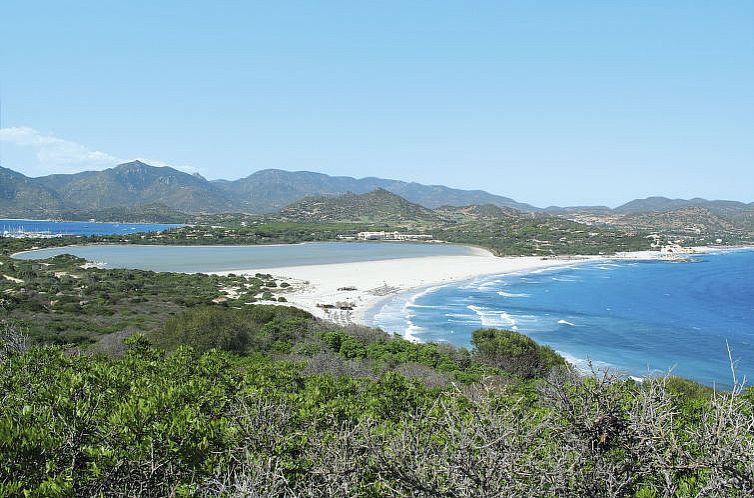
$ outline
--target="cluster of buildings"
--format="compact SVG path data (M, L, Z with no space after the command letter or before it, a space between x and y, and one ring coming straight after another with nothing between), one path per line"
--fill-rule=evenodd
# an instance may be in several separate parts
M354 239L359 240L386 240L403 241L432 240L434 236L426 234L415 234L396 232L375 231L377 232L359 232Z
M52 233L48 231L27 231L22 228L14 230L9 230L5 229L0 232L0 237L19 238L56 238L65 236L65 234L59 233Z

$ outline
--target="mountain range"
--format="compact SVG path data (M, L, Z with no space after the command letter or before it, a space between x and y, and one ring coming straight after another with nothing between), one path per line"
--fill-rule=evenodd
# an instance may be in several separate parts
M299 213L309 210L315 215L317 202L321 203L323 198L346 194L355 195L384 190L426 209L425 213L413 213L420 218L442 215L442 209L434 213L429 210L440 208L449 209L466 206L487 206L475 209L474 216L498 216L497 207L505 212L544 213L556 215L632 216L641 213L659 213L691 208L703 208L715 215L729 219L754 220L754 205L733 201L710 201L698 198L689 200L654 197L634 200L614 209L605 206L551 207L543 209L502 196L479 190L462 190L439 185L430 185L371 177L361 179L303 171L293 172L274 169L261 170L238 180L208 180L197 174L193 175L168 167L154 167L138 160L100 171L89 171L72 174L58 174L32 178L7 168L0 167L0 217L58 217L80 213L111 212L115 209L138 210L151 205L163 205L167 209L191 214L235 212L257 214L277 212L294 203L305 202L294 209ZM373 200L384 199L384 194L377 194ZM387 212L383 201L382 212Z

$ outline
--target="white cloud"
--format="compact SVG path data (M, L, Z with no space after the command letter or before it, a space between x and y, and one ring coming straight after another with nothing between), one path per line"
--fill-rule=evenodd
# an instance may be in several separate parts
M75 142L44 134L30 127L22 126L4 128L0 129L0 141L10 143L18 147L30 149L34 152L37 162L37 168L57 173L76 172L88 169L101 169L113 166L124 161L104 152L89 149L85 146Z
M81 144L49 135L27 126L0 128L0 142L11 144L11 147L3 147L2 153L3 165L29 175L36 176L57 173L72 173L88 170L99 170L112 167L128 161L103 152L91 149ZM142 162L155 166L170 166L189 173L199 172L197 168L187 165L173 166L163 161L153 159L137 158Z

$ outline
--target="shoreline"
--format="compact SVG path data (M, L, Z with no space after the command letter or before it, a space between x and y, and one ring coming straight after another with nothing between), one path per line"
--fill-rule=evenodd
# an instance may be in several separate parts
M256 273L270 274L280 282L288 283L289 287L274 293L286 298L286 302L277 304L291 305L305 310L317 317L343 325L356 324L371 326L367 321L368 314L386 300L393 298L397 295L427 288L455 283L491 275L501 275L576 264L607 259L602 256L571 256L559 258L543 258L538 256L498 257L481 248L474 248L472 255L444 256L431 256L357 262L267 268L239 269L210 273L220 275L235 274L252 275Z
M689 256L714 252L745 249L749 247L689 247L690 253L664 253L657 251L624 252L611 255L570 255L549 257L533 256L518 256L496 257L488 250L468 245L473 254L458 256L426 256L422 257L282 267L237 269L210 273L219 275L236 274L252 275L256 273L270 274L280 282L286 282L290 287L276 291L276 295L285 297L286 303L273 302L269 303L293 306L309 312L316 317L342 325L357 324L372 327L369 319L382 304L398 295L405 294L409 300L416 294L427 289L471 280L482 277L497 275L501 276L544 269L605 261L686 261Z

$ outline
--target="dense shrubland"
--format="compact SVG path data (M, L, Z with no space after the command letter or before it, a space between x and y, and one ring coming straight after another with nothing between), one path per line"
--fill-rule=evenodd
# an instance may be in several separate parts
M255 277L155 272L141 270L84 268L85 260L68 255L62 255L42 261L16 260L0 254L0 313L22 324L33 342L41 344L76 344L82 347L93 345L100 349L121 348L122 338L136 332L149 332L159 327L169 317L196 306L208 305L219 299L222 306L252 302L265 298L272 299L277 283L268 275L259 275ZM0 247L6 242L0 237Z
M478 331L473 351L432 344L416 344L364 327L340 328L290 308L254 305L241 309L197 307L177 315L149 336L136 334L127 340L127 350L122 356L84 355L56 346L31 348L20 329L5 321L0 328L0 495L59 496L476 496L636 496L750 496L754 491L754 390L717 393L683 379L661 378L640 384L604 373L582 376L566 367L556 354L512 332Z

